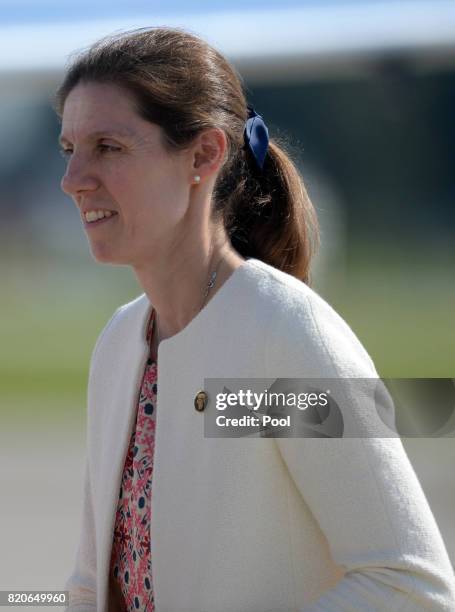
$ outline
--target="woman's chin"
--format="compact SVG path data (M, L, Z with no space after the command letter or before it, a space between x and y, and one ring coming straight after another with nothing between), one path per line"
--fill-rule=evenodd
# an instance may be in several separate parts
M91 254L94 259L99 263L105 263L121 265L127 265L128 262L108 248L103 248L101 245L97 246L91 245Z

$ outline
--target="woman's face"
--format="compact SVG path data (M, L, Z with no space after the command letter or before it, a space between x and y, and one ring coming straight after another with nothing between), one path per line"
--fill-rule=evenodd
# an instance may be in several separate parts
M155 258L159 251L169 250L183 232L182 221L188 206L193 171L187 152L171 155L166 152L160 140L161 128L140 118L135 112L132 99L127 92L112 84L80 83L71 91L66 100L62 119L61 144L66 151L67 167L61 182L62 190L72 197L80 212L93 256L99 261L141 267ZM117 212L105 221L91 225L85 221L84 211L100 209Z

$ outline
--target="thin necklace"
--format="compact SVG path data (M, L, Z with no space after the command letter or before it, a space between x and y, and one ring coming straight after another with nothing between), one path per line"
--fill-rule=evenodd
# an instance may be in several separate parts
M221 262L225 259L225 255L219 259L219 260L215 269L211 275L205 291L204 298L198 312L199 313L202 309L206 301L209 291L213 288L217 276L217 272ZM157 325L156 316L156 312L155 314L153 326L154 330L152 331L156 332L157 342L157 349L160 341L159 331Z

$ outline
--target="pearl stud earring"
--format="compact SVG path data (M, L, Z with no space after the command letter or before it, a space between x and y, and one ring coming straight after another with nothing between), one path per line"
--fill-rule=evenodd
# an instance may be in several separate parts
M194 182L198 184L199 182L200 184L201 177L198 175L196 175L192 178L194 178Z

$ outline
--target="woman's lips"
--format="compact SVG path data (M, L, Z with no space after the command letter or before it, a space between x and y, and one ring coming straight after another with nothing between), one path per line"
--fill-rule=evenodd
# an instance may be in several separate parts
M88 223L84 217L83 219L85 229L86 228L91 228L100 225L113 219L118 215L118 213L114 213L109 217L104 217L95 221L89 222Z

